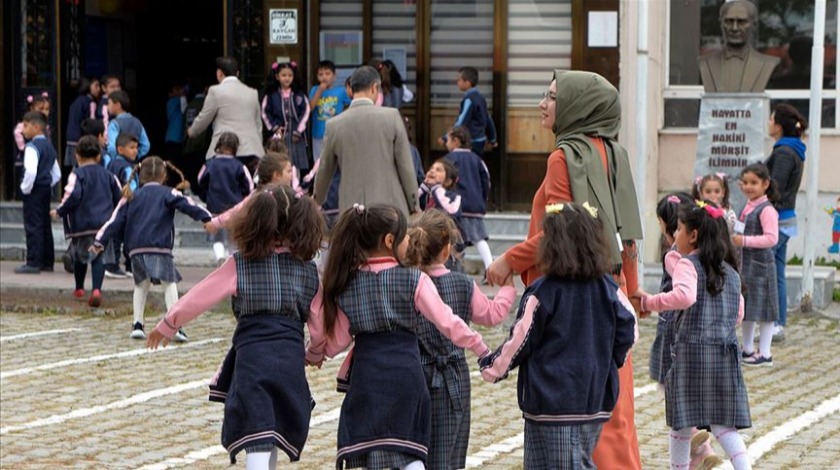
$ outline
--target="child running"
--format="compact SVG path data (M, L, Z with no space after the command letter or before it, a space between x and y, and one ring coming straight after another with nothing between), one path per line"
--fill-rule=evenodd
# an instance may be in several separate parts
M239 138L233 132L224 132L220 134L215 149L216 155L204 164L198 174L198 185L195 192L206 204L208 211L215 216L223 213L240 203L254 190L254 184L250 173L243 163L235 158L239 145ZM228 256L230 247L230 240L226 230L222 230L209 237L213 244L214 255L217 263L221 263Z
M457 191L462 197L462 214L460 222L460 228L466 246L475 246L482 260L486 270L493 261L492 254L487 241L489 238L484 221L486 210L486 202L489 196L490 186L490 178L488 169L480 157L470 149L470 140L469 133L465 127L457 126L450 129L447 135L446 146L450 153L444 157L452 162L458 171L457 186Z
M278 446L293 462L298 461L308 435L311 411L314 404L305 375L303 324L309 322L310 334L316 325L314 311L320 310L319 279L312 258L317 252L324 230L317 206L310 198L297 198L289 186L273 185L258 191L250 197L233 222L233 238L240 249L177 302L149 335L146 345L154 350L161 342L165 347L183 326L229 296L237 323L228 355L211 383L211 400L226 403L221 443L228 450L232 464L240 451L246 450L246 466L248 470L276 468Z
M586 204L554 204L547 206L543 224L544 235L540 243L540 270L546 274L533 282L523 294L516 320L507 339L494 353L479 360L482 378L491 383L507 378L510 370L519 366L518 389L519 404L525 420L524 469L569 469L596 468L591 457L604 423L609 420L619 394L618 368L622 367L635 338L635 319L631 305L610 274L613 269L609 247L595 209Z
M169 310L178 299L177 283L182 279L175 266L172 251L174 245L175 231L174 219L176 210L206 224L210 222L211 216L207 210L197 205L177 189L164 186L168 169L178 174L181 178L180 188L186 185L182 173L173 165L155 156L150 156L135 167L130 179L139 173L140 187L135 193L129 186L123 187L123 198L109 219L98 231L92 251L101 252L105 244L115 237L119 237L124 243L130 257L135 287L133 297L134 321L130 339L145 339L144 324L146 298L152 283L163 285L166 306ZM185 342L188 338L182 329L175 334L176 341Z
M87 304L93 307L99 307L102 299L102 287L105 269L101 255L93 255L90 250L94 243L95 236L100 227L107 222L110 215L121 199L120 185L115 176L100 164L100 145L96 137L88 135L81 138L73 148L76 154L77 166L69 176L63 199L57 209L50 212L53 217L62 217L64 225L65 237L72 241L68 250L74 265L75 289L72 296L80 300L85 296L84 283L87 271L87 265L91 264L92 292Z
M440 298L434 284L427 275L416 269L401 266L399 260L404 259L409 242L405 215L393 205L376 205L369 208L356 204L341 215L332 233L331 252L325 269L323 322L325 335L313 335L307 349L307 363L320 366L326 356L333 357L355 341L351 368L341 371L347 394L342 404L338 427L336 468L399 468L403 470L423 469L430 441L430 398L420 359L417 335L421 315L432 322L442 333L459 347L468 348L479 356L490 353L479 334L471 330ZM351 371L349 379L343 373Z
M435 325L423 318L419 320L418 336L421 360L431 399L431 441L426 462L426 469L447 470L465 468L470 429L470 380L469 371L463 349L456 346L436 329ZM451 272L444 266L450 256L451 246L460 236L454 221L440 210L432 209L422 213L411 222L408 234L410 240L406 255L407 264L417 267L429 275L444 302L463 320L485 326L496 326L507 317L516 293L511 275L492 301L484 295L471 277L463 273Z
M638 291L643 311L681 311L672 318L676 329L672 349L673 362L665 380L666 422L670 428L670 466L672 470L689 469L693 427L709 427L728 455L735 470L751 469L750 459L743 441L737 430L751 426L749 404L738 356L736 329L743 311L743 298L741 294L741 279L735 267L734 249L728 237L723 210L704 200L681 207L675 239L676 250L683 256L674 266L671 291L654 295Z
M746 167L741 174L742 189L748 201L739 218L739 222L743 225L743 232L734 234L732 238L734 245L741 248L741 270L745 286L745 298L744 321L742 326L743 342L742 350L743 364L750 366L771 366L773 362L771 348L774 326L779 314L776 272L774 268L774 248L778 241L778 214L773 205L779 196L776 184L770 177L768 168L762 163L755 163ZM754 335L757 322L760 333L758 353L754 348Z
M725 218L730 235L734 233L737 217L736 213L732 209L730 205L730 192L726 174L718 172L695 178L695 183L692 189L692 197L696 200L709 200L725 211Z
M310 105L298 73L296 62L273 63L267 79L267 85L262 103L262 116L266 129L273 139L279 139L285 142L298 179L309 173L310 167L306 149L306 138L305 134L310 113Z

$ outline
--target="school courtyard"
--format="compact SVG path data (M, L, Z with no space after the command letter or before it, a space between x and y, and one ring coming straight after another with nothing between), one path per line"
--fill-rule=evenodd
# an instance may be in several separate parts
M187 325L190 342L150 352L141 342L129 339L131 280L107 280L105 309L92 310L70 299L71 275L60 272L24 277L10 273L16 262L1 262L2 298L0 305L0 469L90 468L107 469L244 468L244 453L232 468L219 440L223 406L208 401L206 384L226 352L235 322L227 304ZM837 380L840 362L840 308L835 302L825 314L793 314L783 343L774 344L774 366L745 370L754 427L742 432L756 469L840 469L840 387ZM499 385L484 384L474 371L472 378L472 424L468 468L521 469L523 450L523 423L516 402L516 372ZM636 422L644 469L662 469L668 466L668 444L663 400L647 375L648 352L655 331L656 317L641 320L641 338L633 351L635 367ZM317 403L312 416L310 436L296 469L334 469L335 437L342 395L335 392L335 372L341 360L332 360L321 369L309 369L309 383ZM147 312L147 332L161 316L162 292L153 289ZM507 326L480 330L491 347L499 344L507 333ZM207 268L185 268L181 292L207 272Z

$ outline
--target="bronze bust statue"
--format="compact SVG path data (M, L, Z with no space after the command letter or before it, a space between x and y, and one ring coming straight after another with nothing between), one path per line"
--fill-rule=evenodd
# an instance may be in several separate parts
M725 44L723 49L703 56L698 59L702 83L706 92L724 92L759 93L763 92L773 71L780 61L779 58L760 53L753 48L751 43L752 33L758 19L758 12L755 4L748 0L735 0L723 4L720 10L721 27Z

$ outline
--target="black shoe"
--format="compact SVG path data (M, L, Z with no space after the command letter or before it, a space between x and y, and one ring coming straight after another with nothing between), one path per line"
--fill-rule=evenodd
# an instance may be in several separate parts
M40 274L41 270L39 267L27 265L25 264L14 269L14 273L19 274Z
M69 253L65 252L63 256L62 257L62 261L64 269L67 273L73 273L74 271L74 263L72 258Z

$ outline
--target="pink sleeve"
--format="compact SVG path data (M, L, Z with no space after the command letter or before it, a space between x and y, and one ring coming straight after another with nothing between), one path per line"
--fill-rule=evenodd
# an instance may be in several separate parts
M308 98L304 95L304 99L306 104L306 108L304 116L300 120L300 122L297 128L297 131L302 134L305 132L309 118L310 114L310 106Z
M648 294L641 298L642 308L643 311L656 311L679 310L687 308L696 303L697 291L697 273L692 262L688 258L683 258L677 262L672 276L673 282L673 289L669 292L652 295Z
M664 261L665 269L668 274L673 276L674 270L678 261L682 259L682 255L676 250L670 250L666 255Z
M94 120L96 116L97 104L95 101L91 101L89 108L89 118Z
M266 112L266 107L268 103L268 94L263 99L260 107L261 115L263 122L267 131L273 131L272 127L273 127L270 121Z
M423 272L420 277L415 295L415 304L419 312L436 326L439 331L459 347L469 349L477 355L482 356L489 353L489 349L482 339L481 335L473 330L459 317L454 315L450 307L443 302L430 278Z
M377 106L382 106L382 105L384 101L384 97L382 93L380 91L377 95L376 99L374 104Z
M245 198L236 205L223 213L211 219L211 223L216 227L220 229L223 228L229 228L230 219L239 212L247 201L250 195Z
M744 311L745 305L744 298L742 294L739 294L739 308L738 313L737 322L739 325L742 321L744 317Z
M327 337L323 317L323 293L320 287L312 302L307 322L310 338L306 346L306 360L311 363L321 362L325 356L332 357L345 350L353 341L350 331L349 321L345 314L339 309L332 338Z
M222 265L193 287L182 297L173 306L156 327L161 333L170 338L183 326L211 308L217 303L229 297L237 294L237 279L235 262L233 257L229 257Z
M759 218L764 235L744 236L744 247L751 248L770 248L775 247L778 241L778 214L774 208L770 206L766 206L759 215Z
M439 208L448 214L454 215L460 210L461 204L461 195L455 195L454 199L450 199L447 195L447 192L442 185L435 185L431 191L433 192L435 200L439 206Z
M471 304L471 321L477 324L485 326L494 326L500 324L507 316L509 312L516 295L516 289L512 286L502 286L495 296L493 300L488 299L481 291L477 284L474 283Z
M481 369L481 375L484 380L488 382L494 383L502 379L507 374L516 355L521 351L522 347L526 342L534 322L534 314L540 304L536 296L531 295L526 301L523 314L518 319L511 331L510 335L494 355L495 356L490 366Z
M15 142L18 150L23 151L25 147L25 138L23 135L23 123L21 122L15 126L13 133Z

